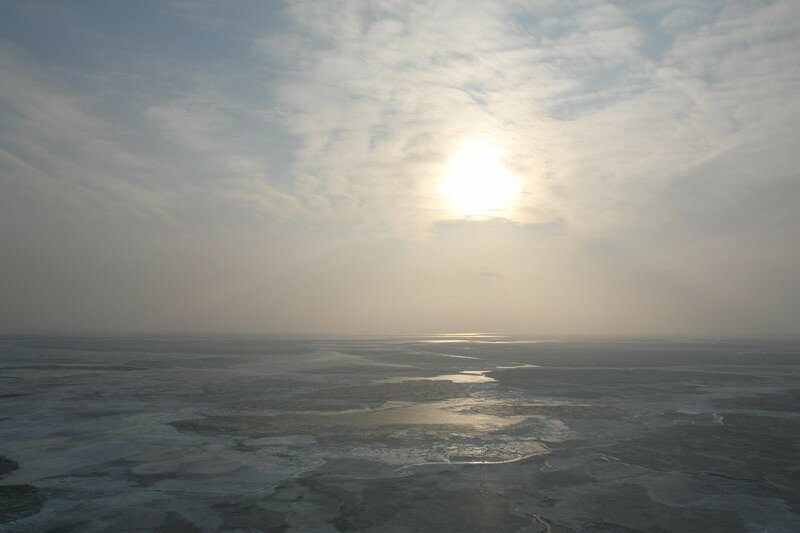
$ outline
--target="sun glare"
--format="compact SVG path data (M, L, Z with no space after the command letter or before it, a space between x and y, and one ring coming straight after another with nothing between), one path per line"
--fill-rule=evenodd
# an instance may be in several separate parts
M488 142L474 141L465 144L454 154L446 168L441 183L440 191L450 210L458 216L474 218L487 218L493 216L500 216L510 208L519 193L519 179L504 167L500 150Z

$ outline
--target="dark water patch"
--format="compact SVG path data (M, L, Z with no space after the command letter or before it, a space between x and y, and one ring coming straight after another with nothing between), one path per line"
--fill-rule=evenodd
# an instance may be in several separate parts
M591 523L584 529L581 530L582 533L644 533L643 531L630 528L602 520L598 520ZM556 529L552 531L555 533Z
M77 533L89 530L91 525L90 522L83 521L81 522L74 522L67 524L62 525L46 530L46 533Z
M358 477L368 478L373 477L390 477L396 475L396 466L388 465L378 461L373 461L361 459L342 458L340 459L331 459L327 461L322 465L314 469L313 473L313 477L318 477L322 476L331 477L354 477L354 473L358 473Z
M309 350L309 341L286 339L262 339L226 338L201 338L155 337L151 338L135 337L104 337L39 336L35 337L6 337L5 340L21 347L40 350L45 349L62 351L69 350L88 352L167 354L188 354L253 355L274 355L299 354Z
M177 431L187 433L194 433L207 436L226 435L251 435L259 429L265 427L265 417L255 416L213 416L204 418L181 420L170 423Z
M266 507L261 502L244 500L232 500L214 504L213 508L223 516L223 529L229 529L249 531L260 531L270 533L278 533L289 528L289 524L285 522L286 514Z
M365 375L371 375L386 369L379 366L380 365L362 364L354 364L352 365L335 365L299 371L298 374L319 375L329 376L334 375L348 375L352 374Z
M656 471L677 472L702 478L714 487L714 492L722 490L735 493L781 499L796 512L800 511L800 479L797 466L800 462L800 420L738 415L726 415L722 424L709 424L681 423L649 432L646 436L620 442L602 450L623 462Z
M800 342L688 342L648 340L632 340L547 342L526 344L479 345L480 358L492 361L513 361L519 363L564 367L634 367L645 368L705 365L709 366L720 365L743 367L774 367L779 365L796 366L800 360ZM457 345L425 345L425 349L453 355L475 355L475 350Z
M309 530L322 529L320 522L324 521L341 531L376 530L465 532L490 531L693 531L701 523L704 531L739 531L747 529L738 514L732 511L694 507L680 510L651 498L645 488L635 483L600 484L594 477L571 471L539 471L537 465L514 465L513 471L501 466L466 470L458 466L443 468L429 465L407 476L389 476L369 478L341 475L347 468L333 468L335 475L319 470L283 483L275 490L266 503L287 513L287 522Z
M590 497L583 504L583 511L590 516L604 517L593 524L595 531L698 531L698 525L702 524L701 530L705 532L715 532L724 533L747 530L741 517L734 511L695 507L687 507L677 510L673 507L653 500L645 489L636 483L621 483L606 488L602 491L592 492Z
M178 513L173 511L169 511L160 526L155 531L162 533L201 533L203 530L195 524Z
M682 370L642 368L564 368L542 367L523 367L495 370L487 374L505 384L528 383L556 383L563 385L600 386L644 386L665 384L672 385L698 384L702 385L717 384L723 385L741 383L752 385L754 381L759 382L771 383L770 378L743 373L734 373Z
M536 475L536 484L537 488L542 489L554 487L567 487L592 483L598 481L593 477L583 473L564 470L556 470L554 471L544 471Z
M379 383L363 385L353 385L324 388L304 396L307 398L322 401L339 401L346 404L369 405L379 405L391 401L406 401L425 402L445 400L467 395L470 391L475 390L475 385L468 383L455 383L447 381L414 380L394 383Z
M37 487L27 484L21 485L0 485L0 523L6 523L30 516L38 513L44 505L46 498Z
M43 363L41 364L19 365L6 366L4 370L12 370L49 371L53 370L60 371L110 371L118 372L147 370L146 366L122 365L83 364L63 364ZM22 396L20 394L11 396Z
M794 413L800 413L800 389L792 389L784 392L768 393L728 398L720 398L713 401L714 404L722 408L733 409L748 409L766 411Z
M292 523L304 524L309 530L322 529L320 522L327 522L340 531L380 530L425 531L513 531L531 524L531 518L512 513L506 498L490 491L470 489L464 490L449 490L446 479L434 474L430 475L364 480L342 477L330 477L314 473L288 483L274 493L271 500L289 508L288 520Z
M6 457L0 456L0 479L1 479L19 468L19 464L15 461Z
M92 419L119 416L123 416L135 414L139 411L125 410L94 410L90 411L85 411L74 413L80 417Z
M585 401L610 399L663 401L669 402L680 396L705 396L713 389L751 387L758 384L773 385L773 380L765 376L753 376L748 374L645 368L521 368L490 371L487 376L496 379L500 386L520 389L530 393L562 398L577 398Z
M600 405L538 405L509 403L510 404L488 404L484 406L473 406L461 412L470 413L485 414L497 416L524 416L529 415L562 418L597 420L616 420L622 418L626 415L625 411L617 407Z

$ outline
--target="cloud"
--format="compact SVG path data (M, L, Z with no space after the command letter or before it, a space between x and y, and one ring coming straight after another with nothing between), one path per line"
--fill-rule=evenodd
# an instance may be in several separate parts
M636 11L608 3L579 6L461 3L414 4L328 4L293 2L289 8L290 30L258 42L264 56L289 67L273 82L283 123L301 142L292 171L298 184L297 195L329 199L323 210L336 219L394 229L400 232L420 231L444 216L433 186L450 151L465 137L487 137L503 146L510 164L525 182L524 208L571 220L577 231L594 231L615 220L627 204L638 204L682 170L740 142L747 131L770 129L769 118L785 112L785 102L795 100L797 66L789 54L798 48L792 20L797 8L790 1L760 8L734 9L707 10L703 25L679 26L683 33L672 35L656 63L646 52L647 31ZM673 28L678 9L665 9L648 15L665 28ZM754 59L759 78L776 80L768 85L750 83Z
M37 293L30 318L47 308L47 292L71 295L77 286L99 294L93 320L115 304L98 287L115 288L113 280L133 279L114 301L134 302L114 320L144 320L143 292L190 324L201 316L213 324L217 304L254 329L268 321L302 329L303 316L325 315L332 328L352 315L339 313L338 300L354 295L348 306L376 329L392 320L367 311L373 293L403 302L396 315L411 316L423 303L433 309L415 325L445 315L450 303L494 298L498 311L508 299L509 323L523 329L530 315L555 328L575 316L613 326L604 305L616 298L632 307L623 314L630 320L649 314L690 329L682 314L694 308L709 314L751 300L776 302L768 313L744 312L728 321L730 331L750 319L791 315L800 295L762 279L789 279L799 271L793 228L800 225L795 199L800 166L795 151L800 120L800 4L792 0L765 2L459 2L325 2L299 1L238 6L178 1L130 8L158 26L121 24L114 13L78 5L53 9L19 3L3 4L24 30L0 42L0 236L16 250L0 267L21 280L15 302ZM438 182L454 150L466 140L485 139L503 150L502 164L521 179L522 195L505 220L455 220L440 196ZM506 281L489 289L473 283L477 273L500 272ZM48 285L41 264L65 264L62 282ZM329 304L306 296L309 276ZM617 260L584 251L595 242ZM139 270L123 266L136 261L132 249L146 259ZM280 314L279 306L294 309L291 320Z
M265 30L212 8L177 2L167 8L206 35L237 33L242 63L199 63L191 56L167 55L149 68L162 69L165 61L191 76L171 79L165 90L139 94L139 118L122 128L114 111L102 111L102 93L90 91L78 98L75 88L29 64L33 61L5 46L5 94L10 109L25 119L6 133L32 153L61 147L58 170L42 169L45 174L66 173L71 161L81 161L71 172L98 190L118 187L122 196L137 196L162 217L187 215L181 198L210 194L268 222L351 231L377 238L418 238L428 236L437 222L448 217L436 187L450 153L465 139L486 138L502 147L508 167L522 179L524 192L513 218L522 224L569 220L572 232L601 232L621 222L683 171L743 143L770 136L777 126L797 121L797 4L650 3L634 6L605 3L570 5L548 2L434 3L378 2L292 2L271 16L285 25ZM15 149L5 165L34 164ZM131 139L135 136L162 139L163 146ZM658 35L660 52L653 56L650 42ZM146 76L147 61L142 60L137 77ZM772 162L763 154L766 174Z
M124 212L130 216L163 222L170 219L164 196L151 192L144 182L162 169L131 152L116 139L124 135L118 127L85 110L85 104L58 87L58 80L26 62L24 56L6 44L0 48L0 68L5 74L0 81L0 99L5 126L0 131L2 179L8 189L17 194L5 196L8 201L37 202L42 208L58 210L63 208L93 212L102 211L108 214Z

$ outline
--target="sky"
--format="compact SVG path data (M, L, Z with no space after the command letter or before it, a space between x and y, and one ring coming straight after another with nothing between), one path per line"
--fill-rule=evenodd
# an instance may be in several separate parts
M376 335L482 331L554 335L588 335L797 338L800 331L800 1L752 1L365 1L139 2L2 0L0 4L0 331L8 333L130 333Z

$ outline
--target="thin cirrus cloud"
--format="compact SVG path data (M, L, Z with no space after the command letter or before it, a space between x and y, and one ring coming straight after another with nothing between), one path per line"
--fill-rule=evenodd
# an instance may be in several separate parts
M68 5L46 2L4 4L0 32L0 220L7 253L0 265L4 296L15 305L0 314L5 329L169 330L296 331L481 330L491 314L491 329L591 333L671 332L694 333L789 333L797 325L788 318L800 301L797 290L779 282L797 273L800 254L790 228L797 227L798 125L800 116L800 6L789 0L768 2L372 2L291 2L241 5L178 1L113 7L103 2ZM474 140L500 148L504 166L519 179L520 194L502 220L464 220L441 199L440 180L454 152ZM89 293L94 294L73 317L68 301ZM110 257L130 257L147 266L127 267ZM608 314L609 301L624 302L627 311ZM394 303L376 311L370 296ZM486 301L485 311L457 312ZM94 264L105 276L85 276Z

